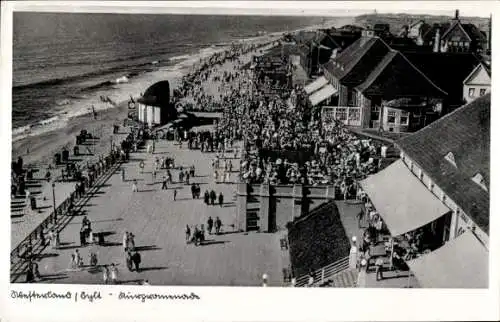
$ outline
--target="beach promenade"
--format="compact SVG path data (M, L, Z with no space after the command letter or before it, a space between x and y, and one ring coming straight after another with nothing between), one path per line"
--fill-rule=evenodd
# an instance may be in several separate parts
M214 153L202 153L198 150L187 150L170 141L158 141L155 154L148 154L144 151L132 154L130 162L123 165L126 172L126 182L121 181L121 169L115 173L84 208L85 213L75 217L61 233L61 247L55 251L48 247L42 255L39 264L42 282L95 284L102 283L102 273L84 267L79 271L69 270L71 255L77 248L88 265L90 250L98 254L99 264L119 264L119 280L124 284L134 284L147 279L152 285L217 285L260 286L262 273L269 275L269 285L282 285L282 259L278 234L271 234L234 232L236 210L233 197L235 184L215 184L211 164ZM176 166L196 166L196 176L190 181L200 184L202 195L208 188L224 194L224 205L206 206L202 199L192 199L189 185L176 183L178 170L173 170L174 184L169 184L167 190L161 190L162 171L157 173L157 180L153 182L151 170L155 158L163 156L175 157ZM184 230L186 226L206 224L208 216L219 217L223 223L221 235L206 235L207 243L197 247L186 243ZM141 273L129 272L125 264L125 256L121 239L126 230L135 234L135 243L142 256ZM102 232L106 235L105 246L79 247L79 233L83 214L89 218L94 232ZM137 179L139 192L132 192L132 179ZM144 172L138 165L142 160L145 164ZM231 180L236 178L238 167L231 175ZM178 192L176 201L172 200L175 188ZM232 159L233 164L239 164L238 160Z

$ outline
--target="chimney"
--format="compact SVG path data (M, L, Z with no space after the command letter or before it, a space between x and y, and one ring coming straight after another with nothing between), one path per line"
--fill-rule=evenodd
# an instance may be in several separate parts
M434 40L433 52L440 52L440 30L441 29L437 28Z
M459 11L460 10L456 9L455 14L455 20L459 20Z

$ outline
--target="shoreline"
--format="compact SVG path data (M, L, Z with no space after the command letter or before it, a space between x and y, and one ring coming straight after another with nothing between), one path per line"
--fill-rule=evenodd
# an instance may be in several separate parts
M97 120L92 119L92 112L69 118L64 126L52 129L42 133L21 138L12 142L12 161L17 160L18 157L22 157L25 164L41 166L48 166L52 161L54 154L61 151L64 146L71 152L75 143L75 137L84 129L100 138L92 148L94 152L92 156L85 157L85 160L90 160L94 157L96 158L104 152L109 146L109 142L113 135L113 124L122 125L128 114L128 100L118 102L115 106L109 108L101 109L95 108L98 116ZM151 83L154 78L167 79L171 85L171 91L180 85L182 77L191 72L199 65L199 60L188 65L184 62L180 63L180 69L173 72L167 69L157 71L155 75L144 74L144 82ZM270 34L258 38L241 40L246 45L267 43L274 39L279 38L278 34ZM222 52L227 49L226 46L217 48L216 52ZM133 86L138 84L124 84ZM144 87L143 92L148 87ZM103 135L99 135L101 130Z

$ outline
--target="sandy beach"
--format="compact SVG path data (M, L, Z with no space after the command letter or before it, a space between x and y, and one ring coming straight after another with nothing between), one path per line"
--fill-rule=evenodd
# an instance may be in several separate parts
M85 159L90 161L109 149L111 140L113 135L113 124L122 125L124 120L127 116L129 110L127 106L128 100L123 101L123 97L116 97L110 96L112 100L121 102L114 107L103 107L96 104L97 116L96 120L89 114L75 117L70 119L65 127L56 129L39 135L30 136L12 142L12 159L16 161L18 157L22 157L26 164L36 165L40 167L46 167L51 162L55 153L59 152L65 147L71 151L75 143L75 137L84 129L100 138L92 148L93 155ZM134 81L134 83L124 84L121 89L122 94L128 92L136 98L151 85L158 81L167 79L170 83L171 87L171 91L175 88L180 85L182 77L199 65L199 61L194 61L189 59L173 70L168 68L157 72L145 74L141 78ZM253 38L246 41L247 44L262 44L278 38L279 34L270 34L265 36ZM242 60L249 61L251 54L246 54ZM217 50L209 51L212 53L225 50L225 48L221 48Z

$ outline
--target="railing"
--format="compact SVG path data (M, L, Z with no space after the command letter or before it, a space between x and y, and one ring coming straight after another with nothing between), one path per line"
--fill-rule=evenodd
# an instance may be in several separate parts
M91 192L91 190L97 189L108 179L111 174L115 172L117 167L121 164L121 159L119 155L111 156L111 157L110 162L97 174L96 178L91 185L86 185L84 195L79 197L77 192L73 191L67 199L66 199L46 218L22 241L11 251L11 282L14 282L19 278L13 274L22 267L28 261L31 256L35 255L34 247L38 245L42 247L42 251L46 245L41 242L45 239L44 232L51 225L56 227L60 218L67 218L71 216L65 216L68 212L71 205L75 206L75 201L79 201L86 200Z
M349 256L341 259L335 262L313 272L312 276L314 280L311 286L317 286L323 284L337 274L348 269L349 267ZM309 282L310 275L305 275L296 279L295 287L301 287L308 286Z

